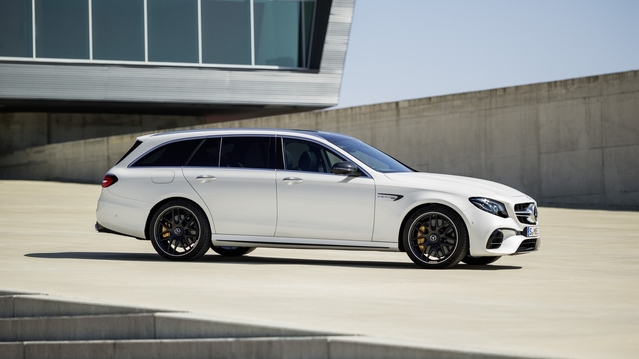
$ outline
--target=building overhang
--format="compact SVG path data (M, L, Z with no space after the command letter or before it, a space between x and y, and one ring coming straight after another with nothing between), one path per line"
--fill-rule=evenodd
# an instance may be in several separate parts
M344 63L354 8L354 0L318 0L317 31L313 34L314 46L308 69L210 67L120 64L35 59L29 60L0 59L0 111L113 112L143 113L236 114L247 117L289 113L329 107L338 103Z

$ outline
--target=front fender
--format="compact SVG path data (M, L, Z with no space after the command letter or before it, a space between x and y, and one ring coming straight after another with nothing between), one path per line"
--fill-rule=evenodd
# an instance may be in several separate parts
M382 189L377 190L377 193L373 241L378 242L395 242L399 247L401 240L401 234L405 221L414 210L425 205L432 204L437 204L449 207L458 213L462 218L467 228L469 228L469 221L465 213L473 205L465 198L445 192L422 190L415 190L403 192L391 189ZM385 194L396 194L404 197L395 201L392 197L380 195L380 193Z

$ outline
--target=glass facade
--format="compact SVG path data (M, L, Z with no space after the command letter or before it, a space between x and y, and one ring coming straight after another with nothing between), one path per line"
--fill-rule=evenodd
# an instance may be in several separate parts
M289 67L304 67L307 62L311 26L314 3L309 1L269 0L255 0L254 18L255 22L255 60L257 65L269 65ZM306 16L307 11L311 16Z
M201 66L220 66L305 68L309 66L310 48L317 0L0 0L0 58L35 60L61 59L78 61L121 62L147 64L167 64Z
M198 63L198 4L197 0L147 0L148 26L148 56L150 62L175 62Z
M32 57L33 49L32 43L33 39L32 30L32 0L24 0L6 1L4 0L0 2L0 56L15 57Z
M202 0L202 59L204 63L213 63L251 65L251 25L250 21L251 5L249 0Z
M36 51L37 57L52 58L89 59L89 17L88 2L85 0L35 0L36 38Z
M92 0L92 21L93 59L104 60L139 61L145 61L144 0Z

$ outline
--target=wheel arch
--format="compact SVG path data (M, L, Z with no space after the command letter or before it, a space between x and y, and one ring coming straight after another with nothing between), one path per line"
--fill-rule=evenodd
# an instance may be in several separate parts
M151 208L147 217L144 229L145 239L150 241L149 234L149 229L151 222L152 217L159 207L169 202L179 200L188 202L195 206L202 211L205 215L209 225L209 228L213 229L214 228L206 210L202 206L196 202L188 198L184 197L175 196L173 197L169 197L162 200L157 203Z
M404 228L408 220L414 213L423 208L431 205L435 205L444 207L449 209L456 213L462 220L463 225L465 226L466 232L470 235L468 229L467 218L464 216L462 211L457 207L447 203L430 201L423 203L419 204L409 210L404 216L401 222L398 233L397 238L398 247L401 252L405 252L405 249L402 236L403 236Z

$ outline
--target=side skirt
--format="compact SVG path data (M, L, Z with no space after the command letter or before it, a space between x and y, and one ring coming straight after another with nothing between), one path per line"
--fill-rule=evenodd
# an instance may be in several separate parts
M353 250L372 251L389 251L398 252L399 250L396 243L347 241L333 240L311 239L286 238L276 237L243 236L227 235L220 235L214 234L212 240L215 246L261 247L282 248L319 249Z

